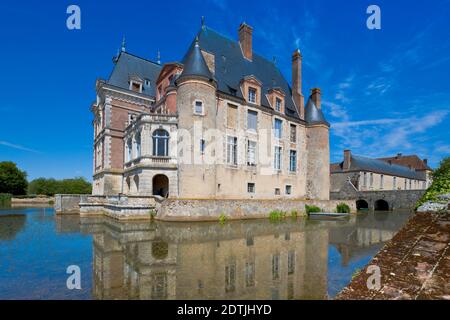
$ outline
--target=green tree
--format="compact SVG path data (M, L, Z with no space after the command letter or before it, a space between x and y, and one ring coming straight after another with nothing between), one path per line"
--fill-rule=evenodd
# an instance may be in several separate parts
M34 180L30 182L28 190L28 194L41 194L51 196L55 194L90 194L92 191L92 185L85 179L81 177L70 179L56 180L52 178L47 179L45 178L39 178Z
M9 193L15 195L22 195L26 194L26 191L28 183L26 178L27 176L26 172L19 169L14 162L4 161L6 162L0 162L0 193Z
M433 181L430 187L426 191L422 198L417 202L416 207L417 208L424 203L428 201L437 201L437 196L443 194L450 193L450 157L446 157L440 162L440 166L432 173Z

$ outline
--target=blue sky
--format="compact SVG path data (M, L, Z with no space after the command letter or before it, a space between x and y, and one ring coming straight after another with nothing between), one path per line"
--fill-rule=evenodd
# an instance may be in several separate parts
M201 1L117 1L67 1L39 1L1 2L0 7L0 161L11 160L27 171L31 179L42 176L59 178L81 176L91 179L92 165L92 116L89 109L95 98L95 79L108 77L113 65L111 59L119 47L122 37L126 35L127 51L154 60L159 49L163 62L180 60L199 28L202 14L208 26L234 39L239 25L243 20L254 27L253 49L270 60L275 55L278 65L287 79L291 79L290 53L298 46L303 54L303 79L304 95L313 87L321 87L323 96L323 109L331 125L331 161L339 161L346 147L355 153L374 157L415 153L429 160L432 166L436 166L441 158L450 154L450 80L450 0L437 0L432 3L420 1L366 1L362 0L334 1L227 1L223 0ZM81 7L81 30L67 30L66 25L66 9L72 3ZM366 9L371 3L381 7L381 30L369 30L366 26Z

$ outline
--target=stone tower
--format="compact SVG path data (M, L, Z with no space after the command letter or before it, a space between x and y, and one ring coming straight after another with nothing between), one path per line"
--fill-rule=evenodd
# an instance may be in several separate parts
M176 81L177 87L177 108L179 119L178 132L179 198L210 198L216 195L216 178L214 161L216 150L211 150L207 145L213 141L207 136L207 130L214 130L216 126L217 103L216 96L216 90L217 84L207 64L200 48L198 38L197 38L183 61L184 69Z
M306 191L306 196L311 199L325 200L329 200L330 179L329 164L330 151L329 146L329 123L326 121L321 109L321 93L319 88L312 89L305 110L305 120L307 123L306 134L307 156L307 168Z

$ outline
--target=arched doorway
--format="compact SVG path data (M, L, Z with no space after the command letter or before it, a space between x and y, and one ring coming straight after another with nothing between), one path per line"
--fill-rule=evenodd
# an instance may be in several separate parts
M361 199L356 201L356 206L358 211L365 211L369 209L369 206L367 201L363 199Z
M389 206L388 202L382 199L378 199L380 200L375 201L374 210L377 211L389 211Z
M162 174L159 174L154 176L152 185L153 195L158 195L164 197L168 197L169 191L169 180L167 176Z

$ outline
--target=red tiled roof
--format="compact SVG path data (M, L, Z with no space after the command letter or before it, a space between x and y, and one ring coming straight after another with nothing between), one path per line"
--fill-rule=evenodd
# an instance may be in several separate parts
M427 164L416 155L409 155L405 156L401 155L398 155L398 156L382 158L378 158L378 160L380 160L407 167L411 166L411 168L413 168L419 171L422 170L432 170Z

